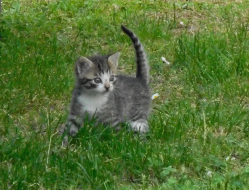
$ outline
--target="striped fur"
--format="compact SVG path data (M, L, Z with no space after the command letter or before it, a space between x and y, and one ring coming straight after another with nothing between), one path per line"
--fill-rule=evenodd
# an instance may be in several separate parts
M64 147L68 142L68 136L74 136L84 124L84 120L86 117L90 119L94 117L97 123L112 127L117 130L118 130L123 126L119 124L126 122L130 124L130 129L137 133L143 134L149 131L149 126L147 120L149 113L150 103L151 99L148 85L149 81L149 67L146 55L140 42L136 35L131 31L122 25L121 28L131 39L134 45L137 61L137 73L136 78L117 74L118 61L120 53L118 53L107 55L99 55L86 58L87 57L80 57L77 61L75 67L76 84L72 94L72 98L70 110L66 127L65 136L63 142Z

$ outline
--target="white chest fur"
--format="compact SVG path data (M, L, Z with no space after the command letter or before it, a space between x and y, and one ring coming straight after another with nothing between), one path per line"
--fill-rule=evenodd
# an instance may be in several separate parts
M108 99L108 94L104 94L106 95L96 96L92 96L82 95L78 97L79 102L82 104L82 111L85 112L87 111L90 116L91 116L100 110L107 101Z

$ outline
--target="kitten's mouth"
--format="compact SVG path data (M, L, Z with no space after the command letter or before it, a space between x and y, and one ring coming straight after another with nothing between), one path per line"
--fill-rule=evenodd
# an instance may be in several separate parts
M108 93L112 91L109 89L106 89L102 92L105 93L103 94Z

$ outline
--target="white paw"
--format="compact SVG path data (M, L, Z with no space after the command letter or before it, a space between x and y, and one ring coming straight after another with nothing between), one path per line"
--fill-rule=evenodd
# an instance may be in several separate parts
M130 122L130 125L133 131L138 132L141 134L143 133L147 133L149 131L149 127L147 121L143 119L141 119L136 121Z

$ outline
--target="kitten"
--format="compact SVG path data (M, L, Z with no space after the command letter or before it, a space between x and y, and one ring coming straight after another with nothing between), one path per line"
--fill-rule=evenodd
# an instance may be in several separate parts
M72 95L71 107L66 126L66 135L64 136L63 145L67 145L68 141L68 135L75 136L83 124L86 117L91 118L96 118L97 123L108 125L118 130L120 128L119 124L126 122L128 122L131 129L135 132L142 134L148 132L149 128L147 120L151 101L149 87L148 88L149 78L149 65L143 47L138 38L133 32L122 25L121 28L123 32L129 36L133 43L135 49L137 66L136 77L137 78L120 75L117 74L118 61L120 54L119 52L108 55L98 55L86 58L87 57L80 57L77 61L75 67L76 83Z

